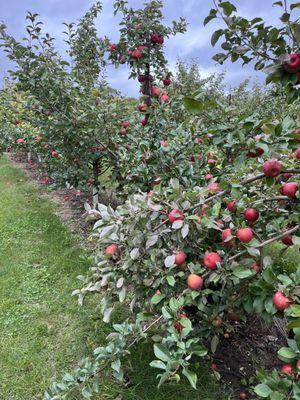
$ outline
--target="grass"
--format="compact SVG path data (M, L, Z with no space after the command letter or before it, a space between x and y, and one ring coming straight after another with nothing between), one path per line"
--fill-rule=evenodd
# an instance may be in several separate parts
M63 373L72 369L81 358L90 353L97 343L101 343L110 328L99 325L95 304L91 303L86 307L78 308L75 298L70 297L72 290L78 286L76 275L85 273L89 265L87 254L78 244L76 238L63 226L55 215L55 205L40 196L39 189L33 186L19 169L15 167L4 156L0 160L0 325L0 400L28 400L41 399L44 390L49 384L52 377L60 378ZM198 391L194 391L185 383L166 385L159 393L156 388L155 370L148 367L153 355L150 346L140 345L133 352L128 369L133 385L127 389L112 381L102 382L103 390L98 400L110 400L121 394L123 400L171 400L179 398L183 400L211 400L224 397L224 388L219 386L207 371L203 368Z

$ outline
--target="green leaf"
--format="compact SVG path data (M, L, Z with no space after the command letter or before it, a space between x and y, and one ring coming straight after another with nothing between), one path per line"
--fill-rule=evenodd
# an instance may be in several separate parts
M209 14L204 20L204 26L213 19L216 18L217 14L217 10L213 9L211 9Z
M253 275L253 272L249 269L241 267L239 267L233 271L233 275L240 279L244 279L249 277Z
M267 398L272 392L272 391L269 386L268 386L265 384L258 384L254 389L255 393L259 396L265 398Z
M154 353L156 357L160 360L167 362L171 360L171 355L167 348L164 345L160 344L155 344L154 347Z
M233 13L231 12L237 11L236 7L231 3L228 1L224 2L222 2L219 4L222 8L224 12L224 14L227 16L229 16Z
M166 366L162 361L158 360L156 360L152 361L149 365L153 368L156 368L164 370L166 370Z
M288 22L290 18L290 14L286 12L285 13L284 12L280 18L281 21L284 22Z
M215 31L212 36L211 38L211 42L212 46L216 46L215 45L223 34L223 29L218 29L220 30Z
M155 294L151 299L151 303L155 305L161 302L165 297L165 295L161 294Z
M293 321L288 324L288 329L300 328L300 318L298 319L297 319Z
M300 2L296 2L298 3L294 3L290 5L290 9L292 10L296 8L300 8Z
M197 114L201 113L204 110L208 108L216 108L217 106L216 102L212 100L208 100L202 101L197 100L191 97L185 97L183 100L185 109L189 112Z
M196 389L197 379L197 375L192 371L186 368L184 368L182 372L187 378L193 388Z
M285 399L285 395L276 391L277 392L272 392L270 395L270 399L273 400L283 400Z
M175 285L175 281L176 282L174 277L172 276L167 276L167 278L166 278L169 285L173 287Z
M296 357L296 353L290 348L288 347L284 347L280 349L277 354L278 354L278 356L282 361L287 362L293 361Z

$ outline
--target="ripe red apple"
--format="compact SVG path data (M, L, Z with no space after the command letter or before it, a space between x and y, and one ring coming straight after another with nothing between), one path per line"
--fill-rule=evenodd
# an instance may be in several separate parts
M160 98L161 103L165 103L169 102L169 96L165 93L163 93Z
M129 128L130 124L130 122L128 121L122 121L121 124L121 126L125 128L125 129Z
M151 95L154 97L158 97L160 96L160 92L161 92L160 88L153 86L151 88Z
M136 50L132 51L132 57L138 60L139 58L140 60L143 56L142 51L139 49L134 49Z
M231 201L227 203L227 210L231 212L231 213L235 213L236 211L236 201Z
M283 176L284 179L286 180L290 179L293 175L292 173L284 173Z
M300 160L300 148L298 148L295 153L295 157Z
M147 104L142 104L138 106L138 110L141 112L146 112L148 107Z
M208 181L214 177L212 174L206 174L205 176L205 180Z
M176 253L175 260L175 264L180 266L180 265L184 264L184 263L186 259L186 254L182 251L180 251Z
M119 133L121 136L125 136L127 134L127 130L126 129L122 127L119 132Z
M252 240L254 235L252 229L248 227L244 228L242 228L237 231L236 235L241 242L248 243Z
M293 368L291 364L284 364L281 368L281 373L285 374L286 375L292 375L293 373Z
M221 263L222 260L218 253L213 252L209 252L211 253L208 253L204 256L203 263L206 267L212 270L216 269L217 265L217 263Z
M262 270L260 265L256 262L254 262L251 266L251 267L256 273L260 273Z
M213 323L216 328L220 328L222 324L222 319L219 317L217 317L213 322Z
M229 228L223 230L221 236L223 243L228 244L229 244L232 238L232 230Z
M158 291L157 289L155 293L159 295L161 294L161 292L158 288Z
M208 159L207 162L209 164L213 164L217 163L217 160L213 159Z
M52 151L51 154L53 157L58 157L59 153L56 151Z
M259 211L254 208L247 208L244 212L244 216L246 220L250 222L254 222L258 220L259 216L260 216Z
M239 395L239 399L241 400L245 400L247 397L246 393L242 392L240 392Z
M203 278L195 274L190 274L187 279L187 283L189 288L193 290L199 290L202 288L203 284Z
M259 156L263 155L264 154L264 150L261 148L257 148L256 151L256 155Z
M203 143L203 139L201 138L197 138L197 140L198 144L202 144Z
M212 192L214 193L218 193L221 189L218 183L212 183L208 185L208 189Z
M23 138L19 138L15 141L18 143L25 143L26 140Z
M156 33L152 33L150 39L151 37L151 41L154 45L155 44L159 43L159 35Z
M111 44L110 46L110 50L113 51L115 51L117 49L117 45L115 44Z
M274 306L277 310L282 311L289 307L292 302L289 298L284 295L281 291L277 291L274 295L273 298L273 302Z
M140 75L138 76L138 80L140 83L144 83L146 80L146 76L144 75Z
M147 124L147 119L145 118L141 120L141 124L142 126L146 126Z
M283 67L285 70L286 71L290 73L295 73L299 71L300 69L300 54L296 53L290 53L292 54L288 55L288 60L284 62Z
M105 249L105 254L109 255L113 255L117 254L118 250L118 246L116 244L112 244L108 246Z
M282 167L281 163L277 160L268 160L270 161L266 161L263 165L263 173L268 177L275 177L279 175L281 171Z
M163 81L164 86L168 87L169 85L170 87L171 82L170 78L165 78Z
M168 215L168 219L171 224L176 221L183 220L185 218L183 213L178 209L173 209Z
M288 182L281 187L280 192L284 195L290 198L294 198L296 197L296 193L298 190L298 184L295 182Z
M292 246L293 244L293 236L289 234L286 235L281 239L282 243L286 245L287 246Z

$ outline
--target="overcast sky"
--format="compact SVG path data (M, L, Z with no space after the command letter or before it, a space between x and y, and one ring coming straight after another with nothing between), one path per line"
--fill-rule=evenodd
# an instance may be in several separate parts
M186 60L197 59L200 69L204 76L224 70L224 68L215 64L211 57L218 49L213 49L210 44L211 33L219 27L220 21L210 22L205 28L202 24L212 5L212 0L164 0L164 13L167 23L182 16L186 18L189 25L187 32L183 35L178 35L166 41L166 51L170 64L170 68L173 69L178 58ZM62 33L63 29L62 22L73 22L82 16L93 2L92 0L0 0L0 18L7 26L9 32L19 39L25 35L25 18L27 10L39 13L47 31L53 36L57 38L57 46L63 50ZM233 0L241 15L248 17L259 16L271 23L277 23L279 9L272 7L273 0ZM97 25L100 35L106 35L113 41L118 41L118 18L113 16L113 0L103 0L104 11L98 20ZM117 70L108 69L108 79L111 85L120 90L125 94L136 95L138 91L137 83L127 79L128 73L127 68L123 66ZM238 63L233 64L229 62L225 65L226 71L226 80L229 85L235 85L249 77L263 81L264 73L255 73L250 66L242 67ZM0 81L2 81L11 65L5 57L4 53L0 51ZM144 1L138 0L130 0L130 6L141 7Z

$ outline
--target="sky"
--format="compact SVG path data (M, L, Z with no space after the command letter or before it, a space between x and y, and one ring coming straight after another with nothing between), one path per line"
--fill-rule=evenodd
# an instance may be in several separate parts
M204 27L203 22L213 4L212 0L163 0L165 20L166 24L183 16L188 22L187 32L168 39L165 43L166 55L169 62L170 71L174 70L178 58L189 61L196 59L203 77L225 71L227 75L225 79L228 86L235 86L247 78L264 82L264 72L255 72L251 66L242 67L239 63L232 64L228 62L222 66L217 65L211 57L218 51L218 47L212 48L210 38L213 31L222 27L221 21L214 20ZM26 23L25 18L27 10L39 13L44 24L45 30L58 39L56 44L62 53L64 46L61 33L64 29L62 23L77 21L89 8L93 4L93 0L0 0L0 21L4 22L8 29L8 32L18 39L24 37ZM278 22L279 8L271 6L275 0L232 0L238 9L240 15L250 18L258 16L273 24ZM113 0L102 0L103 6L103 12L97 21L97 27L100 36L108 36L112 42L118 42L118 18L113 16ZM112 67L108 69L108 80L112 87L116 88L126 95L136 96L138 92L137 82L128 79L128 70L125 65L116 70ZM0 49L0 83L2 87L3 80L12 64L6 59L5 54ZM141 7L145 0L129 0L129 4L135 7Z

